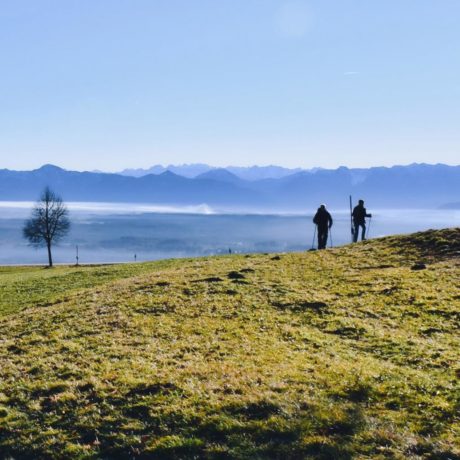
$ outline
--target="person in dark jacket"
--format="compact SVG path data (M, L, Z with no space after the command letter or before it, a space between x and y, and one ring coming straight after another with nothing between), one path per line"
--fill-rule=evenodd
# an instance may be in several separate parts
M333 224L333 220L330 214L326 209L325 205L323 203L318 209L313 219L313 223L317 225L318 237L318 249L325 249L327 244L328 236L328 232L330 228L331 228Z
M364 205L364 201L360 199L358 205L354 208L352 213L354 229L353 236L353 241L357 243L359 231L359 227L362 227L361 239L364 240L366 239L366 222L365 217L372 217L372 214L368 214Z

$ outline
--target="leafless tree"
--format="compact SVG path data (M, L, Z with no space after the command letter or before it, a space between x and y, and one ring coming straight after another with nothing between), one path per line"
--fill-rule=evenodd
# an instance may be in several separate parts
M33 209L31 218L26 221L23 230L23 235L33 247L46 247L48 252L49 267L53 267L52 252L52 245L57 242L69 232L70 226L70 221L68 217L68 211L61 198L57 195L47 186L43 191L39 200Z

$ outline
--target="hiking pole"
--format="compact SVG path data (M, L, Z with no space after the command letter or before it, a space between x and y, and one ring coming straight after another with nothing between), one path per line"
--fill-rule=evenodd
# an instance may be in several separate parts
M332 228L329 228L330 240L330 248L333 248L333 244L332 233Z
M369 239L369 236L371 224L372 217L369 217L369 223L367 231L367 239Z
M354 241L354 233L353 216L352 201L352 197L350 194L349 198L350 216L351 240L352 244Z
M315 225L314 229L314 233L312 243L311 250L314 250L315 236L316 238L317 225Z

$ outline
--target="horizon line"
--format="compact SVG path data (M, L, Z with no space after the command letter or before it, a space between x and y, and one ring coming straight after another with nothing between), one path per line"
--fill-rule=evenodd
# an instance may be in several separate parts
M365 167L351 167L342 165L332 168L317 166L307 168L299 166L295 167L291 167L273 164L261 165L255 164L248 166L235 165L217 166L205 163L192 163L170 164L165 165L158 163L146 168L138 167L128 167L118 171L114 171L95 169L91 170L87 169L78 169L68 168L52 163L45 163L38 167L31 169L20 169L0 168L0 170L5 170L15 172L33 172L48 167L52 167L71 172L83 172L107 174L120 174L126 171L148 171L156 167L160 167L166 169L176 167L204 166L214 170L226 170L229 168L239 168L243 169L260 168L268 168L272 167L299 172L307 172L316 170L331 171L336 171L344 168L350 170L366 170L378 168L390 169L400 167L423 166L438 166L459 167L460 163L453 164L437 162L437 163L416 162L404 164L377 165Z

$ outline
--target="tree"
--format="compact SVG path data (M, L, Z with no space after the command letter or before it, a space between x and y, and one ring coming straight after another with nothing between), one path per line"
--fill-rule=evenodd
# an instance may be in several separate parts
M46 247L48 252L49 267L53 267L52 253L51 251L53 243L57 242L62 238L67 235L70 229L70 221L68 217L68 211L61 198L57 195L47 186L43 191L39 200L33 209L31 218L26 221L23 230L23 235L33 247Z

